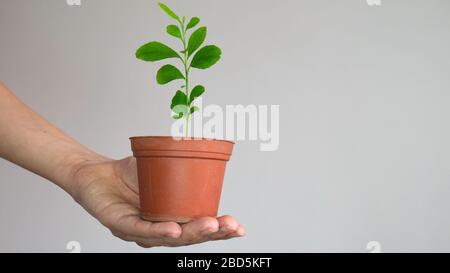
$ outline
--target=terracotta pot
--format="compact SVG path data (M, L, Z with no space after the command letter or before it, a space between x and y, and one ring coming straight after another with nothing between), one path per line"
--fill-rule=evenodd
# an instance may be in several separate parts
M150 137L130 137L133 153L137 160L141 214L142 218L151 221L175 221L181 223L188 222L195 218L205 216L217 216L226 163L230 158L234 144L230 141L193 138L185 139L175 139L171 137Z

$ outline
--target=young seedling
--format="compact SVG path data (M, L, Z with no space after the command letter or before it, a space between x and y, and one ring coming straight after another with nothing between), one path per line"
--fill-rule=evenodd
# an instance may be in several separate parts
M190 90L189 73L191 68L206 69L217 63L221 56L221 51L216 45L207 45L200 48L205 40L207 32L207 27L200 27L193 31L193 29L199 24L200 20L198 17L193 17L187 22L185 15L181 18L163 3L159 3L160 8L170 17L176 21L178 25L173 24L166 26L167 33L181 41L182 49L178 52L163 43L155 41L145 44L136 51L136 57L141 60L152 62L172 58L180 59L182 66L182 71L170 64L166 64L159 69L156 76L157 83L163 85L175 80L183 80L183 83L173 97L170 107L174 114L173 119L179 119L183 118L186 120L185 127L187 138L189 135L189 119L192 114L199 110L198 106L193 106L194 100L202 95L205 91L205 87L201 85L197 85ZM188 31L194 32L188 37Z

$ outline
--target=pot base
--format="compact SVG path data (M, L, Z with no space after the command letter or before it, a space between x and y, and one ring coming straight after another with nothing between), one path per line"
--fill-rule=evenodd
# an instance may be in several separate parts
M187 223L195 219L193 218L184 217L168 216L152 216L141 214L141 218L148 221L153 222L175 222L181 224Z

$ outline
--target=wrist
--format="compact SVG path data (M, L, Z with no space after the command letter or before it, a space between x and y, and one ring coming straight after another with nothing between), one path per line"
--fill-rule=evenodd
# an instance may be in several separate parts
M110 159L90 151L86 151L78 154L74 154L67 159L65 164L63 164L66 173L62 182L59 186L63 188L75 201L79 202L80 197L80 189L83 181L93 180L92 176L96 174L87 170L90 168L88 167L92 165L112 160Z

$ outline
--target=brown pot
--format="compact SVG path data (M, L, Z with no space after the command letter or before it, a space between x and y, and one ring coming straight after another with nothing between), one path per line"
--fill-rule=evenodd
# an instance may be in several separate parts
M217 216L226 163L230 158L234 144L232 141L203 139L197 138L177 139L170 137L163 137L150 136L146 137L130 137L133 153L137 160L141 214L142 218L151 221L173 221L181 223L188 222L195 218L206 216Z

